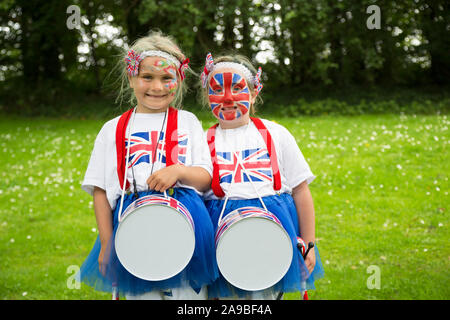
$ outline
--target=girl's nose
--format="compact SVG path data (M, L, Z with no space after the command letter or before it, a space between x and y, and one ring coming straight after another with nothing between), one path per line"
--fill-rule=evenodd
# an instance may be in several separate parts
M163 89L164 84L158 79L153 79L153 81L151 81L150 88L151 90L156 91L162 91Z
M232 98L231 90L225 89L224 96L224 104L226 105L230 105L234 103L233 96Z

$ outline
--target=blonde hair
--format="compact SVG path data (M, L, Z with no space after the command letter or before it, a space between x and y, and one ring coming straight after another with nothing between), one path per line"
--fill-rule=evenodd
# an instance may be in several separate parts
M217 57L213 56L214 64L221 62L232 62L241 64L251 71L254 76L258 72L251 62L247 57L237 54L227 54L229 55L224 55ZM203 88L200 79L200 86L201 90L199 90L200 94L199 100L204 107L209 107L208 88ZM256 113L256 106L260 105L263 101L260 95L261 94L257 94L255 102L251 106L249 111L252 116ZM256 93L255 88L251 84L247 83L253 97Z
M164 34L159 31L150 31L148 35L135 41L129 49L134 51L139 54L145 51L156 50L165 52L175 57L182 63L186 58L172 37ZM133 90L130 86L129 81L128 74L126 69L127 65L124 58L127 56L128 50L123 49L115 68L120 73L118 81L119 81L119 88L116 101L121 105L125 99L130 105L134 106L137 102ZM171 104L174 108L181 109L183 97L185 95L187 90L186 79L182 81L178 69L177 71L177 78L178 84L173 102ZM185 70L185 74L189 73L193 73L190 67Z

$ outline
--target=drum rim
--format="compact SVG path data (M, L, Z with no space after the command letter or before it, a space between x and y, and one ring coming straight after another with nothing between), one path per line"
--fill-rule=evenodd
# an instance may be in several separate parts
M294 248L292 244L292 240L289 234L285 229L280 222L275 221L267 217L261 216L247 216L249 217L244 217L238 220L221 233L221 236L217 239L216 244L216 260L218 267L225 279L229 282L234 286L241 289L249 291L254 291L263 290L268 288L274 285L280 281L284 277L288 271L291 265L294 258L294 251L293 253ZM217 254L220 243L223 236L225 234L237 224L245 219L250 219L250 218L267 220L276 225L281 229L286 237L289 241L288 242L290 246L290 262L285 270L279 278L275 282L268 286L255 289L251 289L245 288L232 282L227 279L221 270L220 264L218 258L219 260L219 255ZM266 213L268 212L262 208L255 207ZM241 209L241 208L234 210L235 211ZM271 214L275 216L272 212Z
M132 214L134 210L131 210L127 215L123 217L116 230L115 235L114 244L116 255L121 265L132 275L144 280L151 281L160 281L172 278L182 272L191 261L195 251L196 242L195 233L195 228L193 224L185 215L180 213L177 209L173 208L173 207L162 204L148 203L150 204L146 204L134 209L139 209L148 206L158 206L166 208L170 208L170 210L174 211L181 215L186 222L187 222L191 229L193 237L193 248L189 258L186 263L181 270L176 273L171 275L168 277L148 278L144 278L140 276L136 275L128 269L122 261L118 254L117 247L118 238L117 236L121 227L126 218ZM134 200L136 201L143 198L141 198ZM187 211L189 214L191 212Z
M168 198L175 200L181 207L185 210L189 217L188 220L195 232L195 225L192 216L186 206L180 201L175 198L171 197L165 197L164 195L154 194L149 194L151 195L146 195L139 198L135 200L125 209L120 218L119 224L119 226L121 221L122 221L136 208L133 209L128 212L128 209L132 207L134 203L138 202L136 201L141 201L145 198L158 198L166 200ZM138 208L149 205L155 205L166 206L168 205L158 204L148 203L140 206ZM175 209L174 210L178 211L180 210ZM184 213L181 214L185 215Z
M276 215L263 208L259 207L252 206L248 206L244 207L238 208L230 212L222 219L220 224L219 224L215 233L215 240L216 248L217 250L218 238L219 234L220 236L224 234L229 228L229 227L224 230L223 231L222 226L228 218L232 219L231 215L236 212L243 209L257 209L263 213L267 213L276 218L274 219L270 219L269 217L263 216L248 216L244 217L240 216L236 220L235 222L239 222L243 219L250 218L260 218L269 220L275 223L280 226L282 230L286 232L286 233L289 239L290 237L289 235L283 226L281 222Z

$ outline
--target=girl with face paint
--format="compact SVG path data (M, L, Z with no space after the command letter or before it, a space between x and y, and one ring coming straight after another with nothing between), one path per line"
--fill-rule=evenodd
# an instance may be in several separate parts
M186 85L184 80L189 61L171 38L157 32L153 32L136 41L120 60L118 67L121 71L119 97L121 102L126 95L132 108L106 123L97 136L82 186L93 198L99 234L93 248L80 269L80 280L100 291L115 291L129 299L207 299L206 286L219 276L215 259L213 226L200 194L210 187L212 168L208 148L200 122L193 113L180 109ZM162 195L164 192L176 199L189 211L193 221L195 237L195 247L193 255L186 267L179 273L168 279L157 281L148 281L132 274L120 263L115 250L114 241L119 222L118 217L136 200L149 195Z
M248 122L249 116L249 111L250 107L254 102L255 97L248 85L244 74L238 70L227 67L214 71L208 82L208 98L211 109L215 117L226 127L235 126L239 126Z
M213 222L213 226L217 231L220 214L224 218L230 213L237 209L250 206L265 208L277 217L291 238L293 250L293 257L291 265L283 278L274 285L266 289L258 291L243 290L229 283L222 274L208 289L209 298L275 299L280 293L302 291L314 288L314 281L324 275L317 245L303 259L302 255L297 249L297 243L302 240L307 243L315 241L315 212L312 198L308 185L315 179L293 136L283 126L267 120L253 117L256 104L261 103L260 92L262 88L261 79L261 68L257 71L246 57L240 56L223 56L215 59L208 53L201 77L203 104L208 106L218 122L208 130L207 137L213 168L213 179L211 189L204 194L205 203ZM265 237L260 234L256 237Z

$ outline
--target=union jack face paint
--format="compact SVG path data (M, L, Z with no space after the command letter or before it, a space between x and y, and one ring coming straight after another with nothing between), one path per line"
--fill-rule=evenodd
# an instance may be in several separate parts
M220 120L235 120L248 112L250 107L250 93L249 88L244 77L237 73L233 72L219 72L214 74L209 81L208 96L209 101L213 114Z

